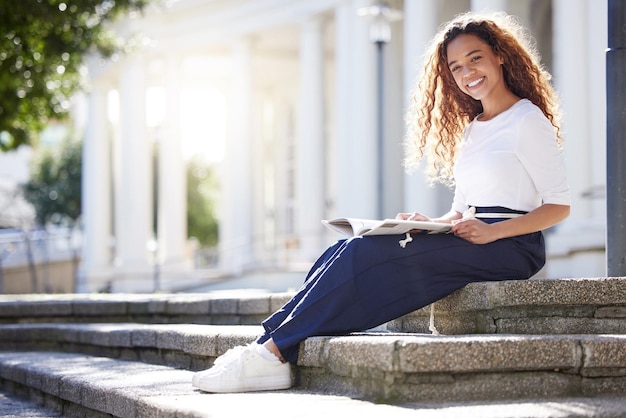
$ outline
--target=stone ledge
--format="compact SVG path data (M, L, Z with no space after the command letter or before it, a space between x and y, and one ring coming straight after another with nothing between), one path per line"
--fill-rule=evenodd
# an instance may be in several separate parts
M545 336L413 336L383 334L375 336L324 337L309 338L302 346L298 372L300 387L310 390L323 390L328 387L339 388L355 396L384 399L393 402L444 402L450 399L473 401L488 399L520 399L529 398L608 395L619 396L626 394L626 336L599 336L577 335Z
M461 373L542 370L559 370L587 375L590 370L614 368L616 373L626 375L626 336L590 336L586 335L532 336L497 335L467 336L390 335L381 334L373 335L356 334L344 337L311 337L302 344L299 365L307 367L324 367L338 372L355 367L366 367L387 372L416 373Z
M165 417L192 418L205 417L222 418L238 416L259 416L259 411L270 411L277 416L293 416L295 410L300 418L318 418L322 416L375 416L392 418L460 416L468 418L493 418L505 416L531 416L536 418L557 417L617 417L626 415L626 403L621 397L586 397L559 399L534 399L526 401L452 402L423 404L417 403L393 405L376 403L334 394L323 394L298 390L234 394L207 394L196 390L190 385L191 373L166 367L82 355L54 353L0 353L0 387L8 392L28 394L40 404L44 404L57 412L54 416L87 416L95 418L113 415L123 417ZM4 405L0 405L0 413L4 412Z
M191 355L212 358L217 357L236 345L245 345L255 340L262 331L261 326L219 326L188 324L159 324L155 325L126 323L106 324L91 324L40 323L36 324L8 324L0 325L0 350L5 350L33 349L54 347L59 349L78 350L89 347L107 349L149 349L178 351Z
M107 318L115 317L126 318L141 317L145 318L158 317L162 319L181 317L186 320L190 316L204 316L210 319L210 315L236 315L243 316L266 315L276 310L290 299L293 293L280 293L257 296L245 296L237 298L222 298L208 294L189 294L38 294L16 295L0 295L0 322L7 322L12 319L24 322L31 322L41 318L51 317L79 322L81 318L87 318L91 321L99 319L96 317Z
M439 331L445 334L493 334L564 334L603 333L626 334L626 278L599 278L591 279L531 280L473 283L434 304L436 325ZM256 325L288 301L293 294L288 293L222 298L213 295L197 294L143 294L43 295L0 295L0 323L69 322L100 322L183 323L226 325ZM387 329L398 332L428 332L430 308L426 307L389 322Z
M247 296L223 298L203 293L148 294L46 294L0 295L0 317L125 315L140 314L202 315L219 314L264 314L273 312L290 299L294 292L287 292L255 296ZM459 312L519 306L554 306L573 305L577 306L618 305L626 306L626 277L603 277L601 278L566 278L554 280L539 279L473 283L436 303L441 311ZM626 310L620 309L621 317L626 317Z
M612 278L541 280L531 280L473 283L434 304L435 324L439 332L446 334L491 333L506 334L626 334L626 282L626 277ZM387 327L392 331L405 332L428 332L430 307L425 307L390 322Z
M338 393L403 402L444 400L447 395L466 400L487 399L491 391L505 390L506 399L549 396L614 395L626 393L626 336L620 335L484 335L442 336L383 333L359 333L343 337L311 337L302 344L299 365L295 368L298 384L305 389L323 391L328 389ZM0 349L7 351L23 351L42 350L75 352L195 370L208 368L215 358L233 347L253 342L262 330L257 326L149 325L144 324L0 324ZM438 392L430 389L433 382L437 382ZM513 383L519 378L519 386Z
M600 278L566 278L554 280L544 279L535 279L527 280L473 283L445 298L437 302L438 308L443 311L459 312L521 306L569 306L626 305L626 277L604 277Z

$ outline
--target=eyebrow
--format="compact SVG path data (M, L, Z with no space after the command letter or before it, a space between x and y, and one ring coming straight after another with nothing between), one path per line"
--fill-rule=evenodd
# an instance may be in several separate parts
M481 51L480 49L476 49L471 51L465 55L467 57L473 54ZM452 61L448 63L448 67L452 66L457 61Z

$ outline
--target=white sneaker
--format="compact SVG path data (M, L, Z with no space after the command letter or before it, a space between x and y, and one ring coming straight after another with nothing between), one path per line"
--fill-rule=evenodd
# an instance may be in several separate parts
M291 387L291 376L289 363L282 363L278 359L274 361L267 360L258 353L254 345L242 347L237 347L228 351L217 359L210 369L194 374L192 381L193 386L203 391L217 393L242 392L287 389Z

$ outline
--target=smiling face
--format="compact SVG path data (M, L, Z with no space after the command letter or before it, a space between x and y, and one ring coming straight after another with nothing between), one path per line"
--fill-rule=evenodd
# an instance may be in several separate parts
M460 34L447 45L447 59L448 67L458 87L466 94L477 100L483 101L497 98L499 93L504 93L508 90L504 81L502 67L503 60L495 54L491 46L476 35L468 34Z

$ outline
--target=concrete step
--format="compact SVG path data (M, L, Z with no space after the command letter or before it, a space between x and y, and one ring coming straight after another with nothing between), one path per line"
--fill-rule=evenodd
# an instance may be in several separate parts
M46 294L0 295L0 323L57 322L126 322L151 323L184 323L230 325L256 325L289 300L293 294L289 293L223 297L218 295L203 293L194 294L190 293L175 294L161 293L138 294L120 293L109 294L105 293L93 294Z
M473 283L434 304L435 324L439 331L446 334L491 333L516 334L626 334L626 277L613 277L609 278L508 281ZM428 332L430 307L426 307L391 322L388 326L393 330L407 332Z
M202 417L225 418L275 416L311 418L343 416L382 417L389 418L412 417L437 418L462 416L467 418L524 417L626 417L625 399L611 397L554 399L521 401L429 404L380 404L335 394L322 394L299 390L234 394L207 394L193 388L190 383L192 372L163 366L78 354L47 352L28 352L14 353L0 352L0 376L5 391L27 394L38 403L66 416L155 418L162 417L193 418Z
M270 314L277 310L292 297L293 293L250 295L241 295L224 297L217 294L200 293L196 294L189 293L169 294L165 293L147 294L38 294L0 295L0 323L65 322L91 323L96 322L176 323L185 323L227 325L257 325Z
M55 411L35 403L26 398L0 391L0 417L23 418L57 418L63 416L61 412Z
M595 279L572 279L509 281L471 284L434 304L436 328L445 334L605 334L626 334L626 278L599 278ZM289 293L223 297L207 293L184 294L176 294L0 295L0 323L59 322L90 322L186 323L226 325L256 325L288 301L293 294ZM392 321L387 325L390 330L401 332L428 332L430 307L426 307Z
M331 393L393 403L422 402L473 401L605 396L626 396L626 335L486 335L440 336L393 333L359 333L341 337L313 337L302 343L298 365L294 369L296 387L318 393ZM33 350L80 353L168 366L192 371L208 368L215 358L230 348L254 341L261 331L260 326L227 326L166 324L0 324L0 350L8 352L22 352Z

